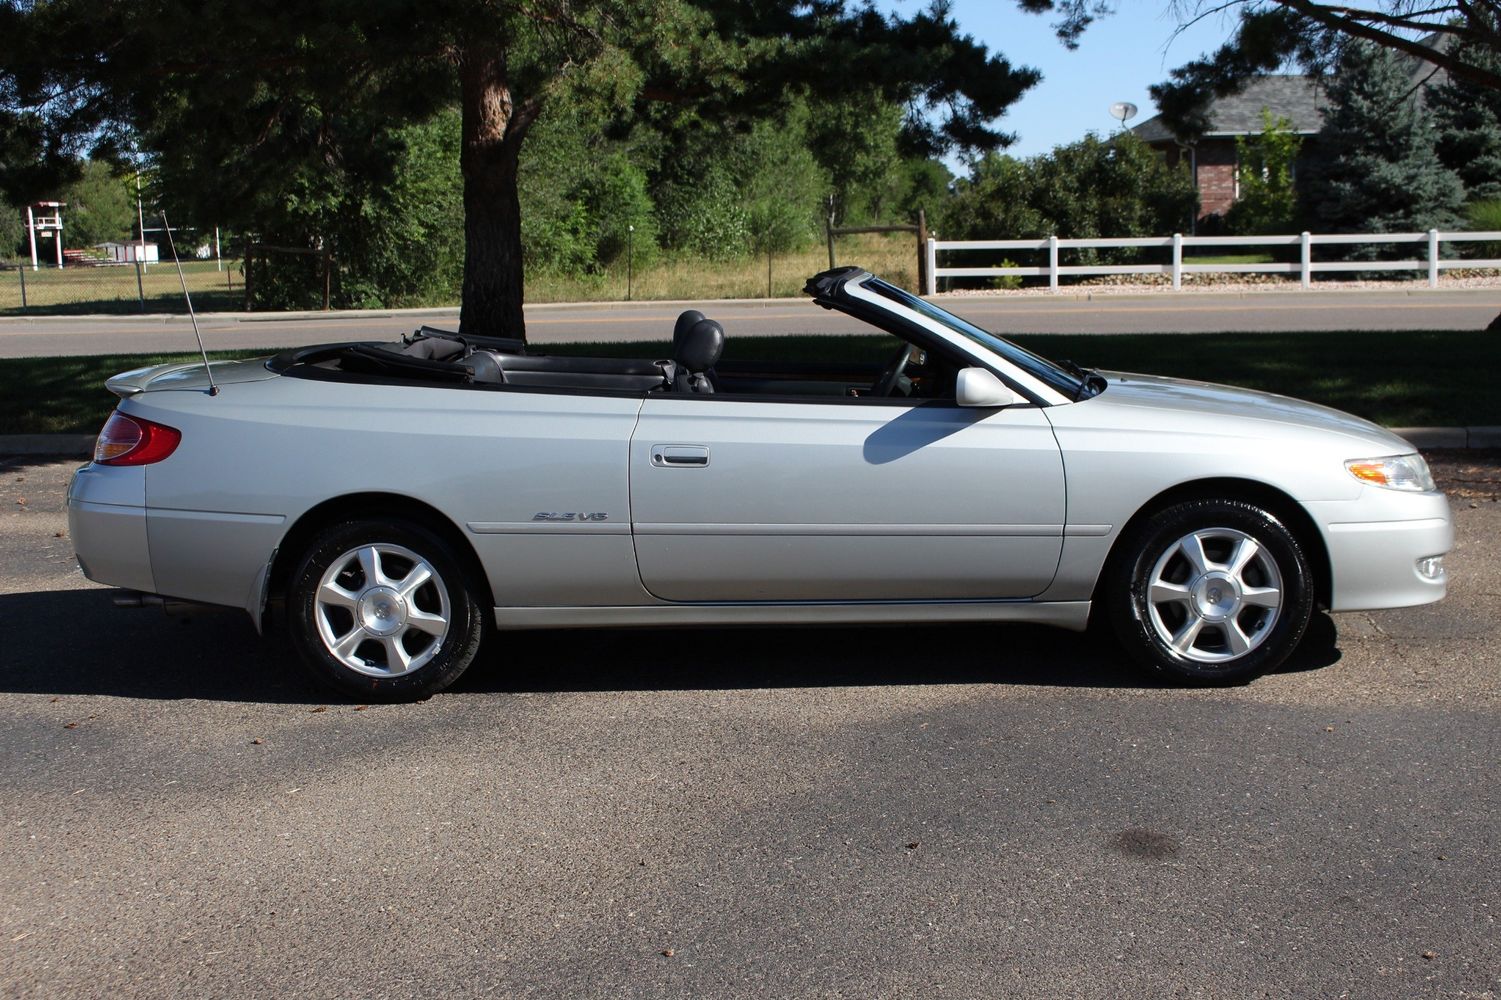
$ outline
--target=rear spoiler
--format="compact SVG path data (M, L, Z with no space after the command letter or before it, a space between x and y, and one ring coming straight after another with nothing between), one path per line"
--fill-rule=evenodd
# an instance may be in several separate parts
M203 367L203 362L195 361L191 363L156 365L138 368L115 375L107 379L105 384L107 389L123 399L145 391L149 383L159 377L174 372Z

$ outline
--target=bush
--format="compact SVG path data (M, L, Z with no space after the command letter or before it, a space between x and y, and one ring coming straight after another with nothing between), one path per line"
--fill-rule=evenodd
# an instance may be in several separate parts
M592 257L597 263L605 265L624 259L629 250L636 265L646 264L655 259L657 251L657 229L653 202L647 190L646 174L618 151L604 160L598 175L585 182L581 191L582 204L587 213L588 235L593 242Z
M1011 274L998 276L991 279L990 284L994 290L1017 290L1023 286L1023 278L1018 275ZM1002 260L998 266L1004 268L1010 268L1019 266L1008 258Z
M669 247L714 260L724 260L745 255L749 247L750 221L738 190L724 168L716 164L697 178L684 178L667 189L662 198L659 212L664 240Z
M0 261L20 256L25 240L24 209L0 201Z
M990 153L974 165L969 178L961 180L940 224L946 238L1081 238L1159 236L1181 230L1196 206L1196 195L1186 171L1168 167L1163 158L1130 132L1106 139L1094 135L1026 161Z
M1263 131L1257 135L1236 137L1240 197L1228 211L1225 222L1231 232L1238 235L1270 235L1292 233L1301 231L1293 173L1294 164L1302 144L1302 138L1292 131L1292 122L1284 117L1274 117L1268 108L1262 108Z
M1501 198L1470 202L1465 208L1466 228L1471 231L1484 232L1501 231ZM1484 259L1501 259L1501 243L1487 243L1469 244L1473 256Z

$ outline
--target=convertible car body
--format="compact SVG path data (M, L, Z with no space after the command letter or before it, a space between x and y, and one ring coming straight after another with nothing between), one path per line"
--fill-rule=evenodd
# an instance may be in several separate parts
M246 362L153 367L109 379L121 402L69 492L70 527L81 567L90 579L148 594L244 608L260 626L271 607L318 676L362 697L417 697L447 686L472 660L490 628L1030 620L1082 630L1096 612L1139 662L1178 678L1226 682L1271 669L1295 648L1315 606L1340 611L1421 604L1442 598L1452 530L1447 502L1410 444L1366 420L1287 398L1210 384L1081 369L1048 361L854 267L810 278L813 299L892 336L888 364L721 361L727 331L695 310L679 318L669 359L566 358L530 353L518 342L422 331L398 344L334 344Z

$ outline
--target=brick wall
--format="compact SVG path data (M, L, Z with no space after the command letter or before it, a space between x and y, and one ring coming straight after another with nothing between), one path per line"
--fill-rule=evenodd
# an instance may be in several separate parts
M1199 146L1197 152L1197 183L1200 199L1200 219L1215 213L1224 216L1236 199L1236 153L1233 141L1226 140L1206 139Z

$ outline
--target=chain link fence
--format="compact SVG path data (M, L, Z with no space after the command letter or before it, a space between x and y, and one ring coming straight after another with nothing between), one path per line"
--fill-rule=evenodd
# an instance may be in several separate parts
M33 271L28 260L0 263L0 315L82 314L91 313L186 313L186 306L175 265L171 262L71 263L61 268L44 264ZM243 267L239 259L207 260L184 260L183 273L196 310L204 311L238 311L245 306Z

